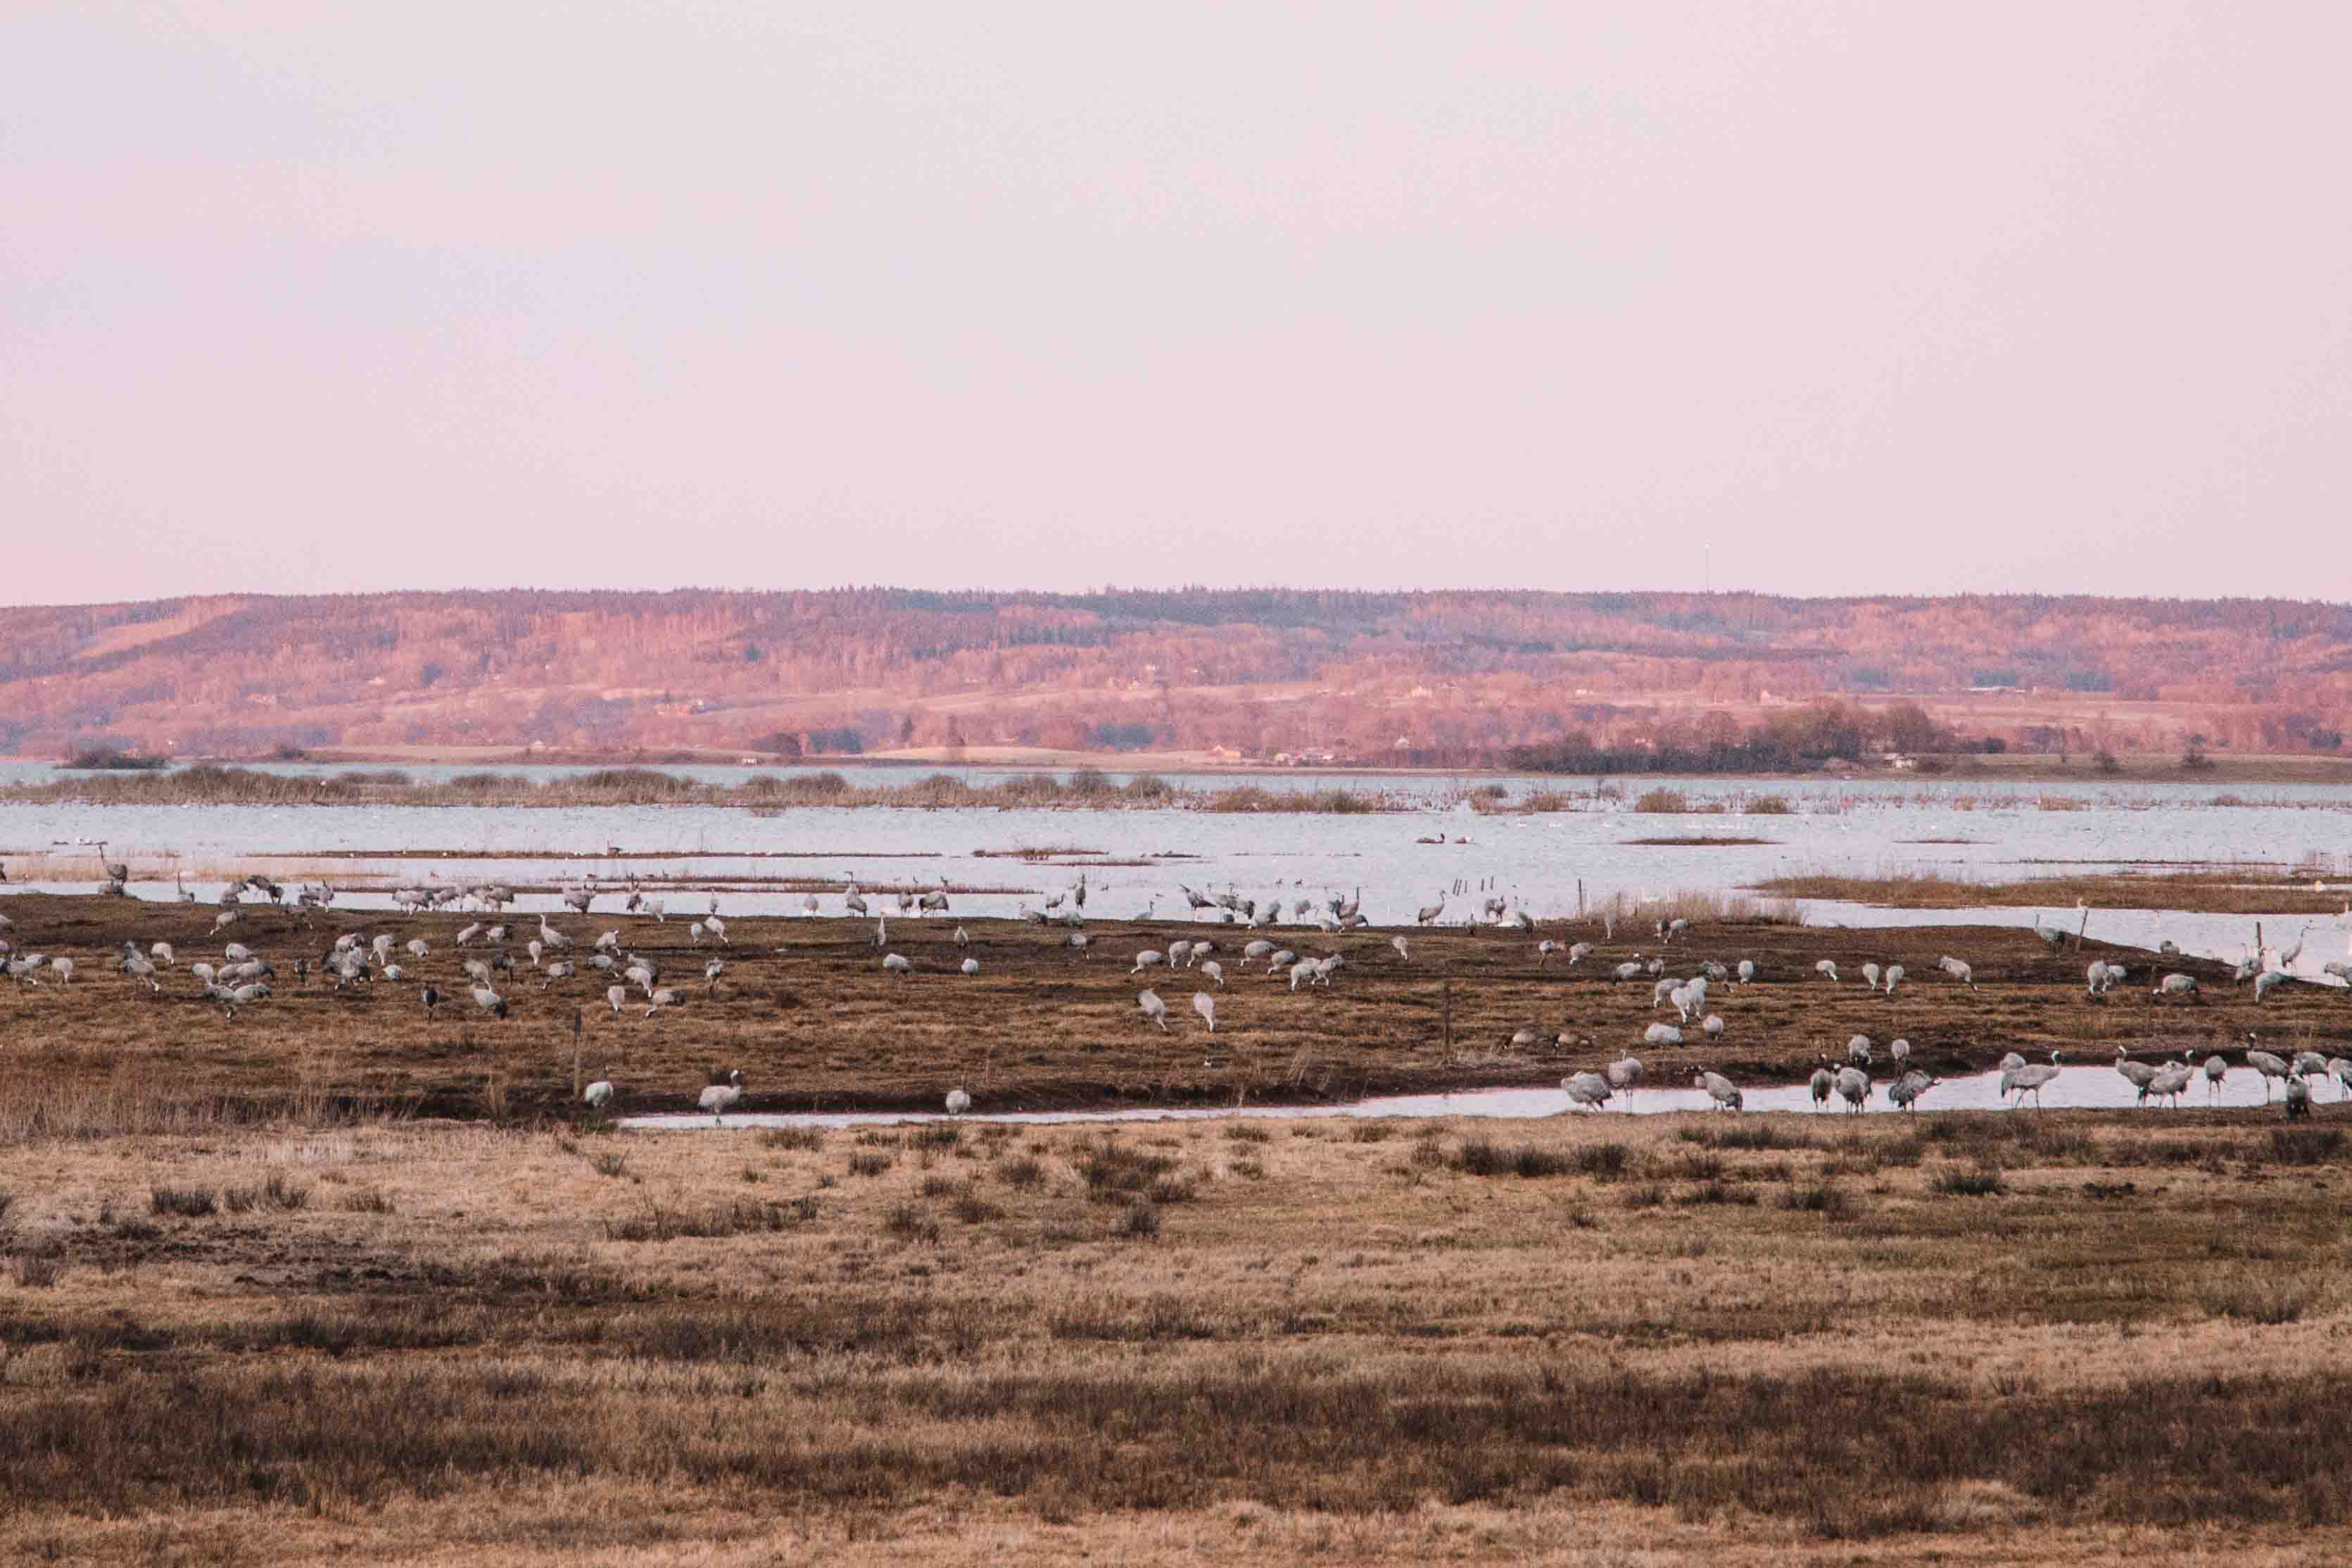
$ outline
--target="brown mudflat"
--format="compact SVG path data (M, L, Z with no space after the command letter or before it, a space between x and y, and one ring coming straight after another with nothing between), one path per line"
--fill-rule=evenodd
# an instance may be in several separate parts
M692 942L687 918L563 917L577 963L604 930L655 963L686 1001L650 1018L635 989L614 1012L594 971L545 986L521 950L537 917L511 917L504 1020L478 1012L459 967L455 933L482 916L335 912L309 921L258 908L216 936L211 907L26 895L7 901L19 947L74 957L72 984L0 987L0 1070L37 1099L73 1089L268 1105L292 1094L462 1116L513 1115L568 1102L577 1063L589 1080L610 1072L630 1110L690 1109L713 1066L744 1071L747 1111L931 1107L961 1082L985 1110L1307 1101L1424 1089L1549 1081L1635 1049L1658 1079L1703 1064L1745 1082L1794 1081L1853 1034L1910 1039L1915 1061L1944 1075L1989 1067L2006 1050L2062 1047L2084 1060L2128 1046L2238 1041L2249 1031L2336 1052L2352 1031L2352 1010L2338 989L2294 984L2259 1005L2216 964L2090 944L2051 952L2028 931L1969 927L1862 931L1704 921L1664 950L1668 975L1689 976L1701 959L1759 964L1758 984L1714 984L1706 1006L1726 1023L1719 1041L1647 1048L1643 1030L1675 1015L1653 1004L1651 979L1612 983L1612 967L1659 954L1657 941L1564 922L1538 935L1600 948L1572 969L1559 954L1539 967L1535 937L1493 931L1407 931L1409 959L1392 950L1390 932L1278 929L1262 935L1304 956L1345 955L1327 987L1268 980L1243 951L1259 933L1202 922L1094 923L1082 952L1056 927L965 919L969 948L952 943L958 919L892 920L883 949L870 921L833 919L730 919L727 943ZM319 955L345 931L427 942L404 981L337 988L321 976ZM274 995L226 1020L187 971L238 940L275 966ZM1196 968L1129 973L1138 951L1200 938L1215 942L1223 986ZM111 967L121 942L172 942L180 961L155 994ZM2105 999L2085 998L2083 967L2098 956L2129 963L2130 980ZM2152 1005L2152 973L2198 976L2200 1005ZM1904 965L1908 976L1892 997L1861 984L1864 963ZM1148 984L1168 1004L1168 1029L1149 1023L1136 998ZM1947 952L1974 965L1975 986L1957 985L1936 968ZM1214 1034L1193 1013L1196 991L1215 999ZM428 981L446 998L428 1019L417 994ZM886 951L911 962L905 979L883 971ZM702 966L715 955L727 968L708 990ZM1814 973L1822 958L1839 965L1843 984Z

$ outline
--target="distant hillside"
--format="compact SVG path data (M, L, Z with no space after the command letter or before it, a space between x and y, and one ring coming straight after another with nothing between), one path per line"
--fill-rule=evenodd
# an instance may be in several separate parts
M1577 737L1634 745L1830 696L1881 706L1906 698L1968 734L1995 734L2021 748L2174 750L2191 735L2245 751L2333 750L2352 703L2352 608L2321 602L2002 597L1787 599L1737 594L1360 593L1184 590L1063 595L865 590L815 592L507 592L198 599L0 610L0 750L51 755L99 742L183 754L255 755L283 746L362 749L530 744L599 752L688 747L831 753L1011 746L1451 762Z

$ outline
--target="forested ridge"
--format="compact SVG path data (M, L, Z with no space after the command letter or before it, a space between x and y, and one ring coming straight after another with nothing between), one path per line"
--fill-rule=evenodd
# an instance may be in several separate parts
M1689 727L1832 697L1878 708L1903 698L1968 731L1967 706L1995 691L2031 699L2055 717L2020 722L2015 702L1975 728L2011 728L2011 742L2164 748L2193 731L2217 745L2269 750L2334 749L2352 695L2352 607L2316 601L1986 596L1791 599L1744 594L1380 593L1195 588L1046 595L863 588L802 592L514 591L221 597L0 610L0 750L42 754L100 742L193 754L252 754L277 747L531 743L588 749L695 746L832 752L962 744L1447 760L1533 745L1681 743Z

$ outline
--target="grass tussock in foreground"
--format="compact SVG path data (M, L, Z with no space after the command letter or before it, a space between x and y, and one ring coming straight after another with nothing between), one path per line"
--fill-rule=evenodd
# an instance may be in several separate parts
M1099 1548L1139 1519L1193 1521L1255 1562L1322 1555L1265 1522L1296 1515L1365 1521L1356 1557L1426 1551L1420 1521L1470 1508L1514 1523L1454 1554L1500 1561L1604 1541L1619 1551L1700 1531L1715 1553L1829 1562L1859 1547L1958 1561L2089 1561L2124 1530L2161 1558L2168 1531L2221 1528L2248 1553L2352 1525L2352 1382L2330 1353L2352 1318L2351 1244L2306 1192L2352 1175L2346 1143L2213 1122L2059 1114L1832 1130L1788 1117L1723 1128L1697 1117L1476 1124L1182 1123L1117 1130L981 1124L782 1140L752 1132L640 1136L383 1123L33 1144L0 1152L0 1250L40 1267L0 1288L0 1547L73 1538L101 1561L152 1562L158 1535L194 1517L247 1521L246 1562L294 1563L365 1535L358 1560L655 1548L631 1521L723 1517L730 1540L810 1531L915 1549L939 1529L989 1542L1063 1528ZM490 1526L518 1514L569 1521L551 1537ZM2153 1173L2189 1167L2193 1192Z

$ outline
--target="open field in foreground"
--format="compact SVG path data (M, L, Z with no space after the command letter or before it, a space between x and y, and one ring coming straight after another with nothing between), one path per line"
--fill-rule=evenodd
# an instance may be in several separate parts
M2076 1063L2105 1060L2116 1047L2210 1049L2259 1031L2269 1043L2347 1055L2352 1006L2342 988L2292 984L2259 1005L2218 965L2091 944L2052 954L2028 931L1974 927L1860 931L1715 920L1695 900L1696 929L1666 952L1671 974L1690 974L1699 959L1757 961L1759 984L1714 985L1706 1005L1726 1021L1719 1042L1640 1047L1645 1026L1675 1015L1654 1005L1650 979L1612 983L1610 966L1659 952L1645 919L1605 942L1597 924L1546 926L1550 940L1600 942L1593 958L1538 966L1534 937L1492 931L1410 932L1403 958L1384 931L1266 933L1303 955L1345 954L1328 986L1298 990L1241 965L1249 933L1234 928L1096 921L1081 951L1061 931L1003 921L968 921L969 949L953 944L954 919L891 921L888 948L911 961L908 978L884 973L870 921L737 919L725 946L693 943L687 923L602 914L563 920L578 959L603 930L658 964L684 1004L650 1018L636 990L616 1014L592 970L544 987L520 946L536 917L514 919L503 1020L475 1007L454 935L478 916L324 914L311 923L257 909L215 937L211 908L30 895L6 900L20 948L75 958L76 979L0 990L0 1130L121 1126L132 1114L267 1116L320 1100L501 1120L562 1108L572 1097L575 1016L586 1077L612 1076L627 1111L690 1109L714 1065L746 1073L745 1111L937 1107L947 1089L967 1084L981 1110L1302 1101L1429 1089L1550 1082L1637 1047L1658 1082L1704 1065L1745 1084L1797 1081L1854 1033L1911 1039L1915 1063L1947 1077L1991 1067L2006 1050L2063 1047ZM234 938L275 964L275 994L227 1021L187 970ZM341 931L392 934L407 978L338 989L321 977L319 958ZM1196 969L1130 974L1136 952L1213 938L1223 985ZM121 942L173 942L180 960L155 994L110 967ZM2152 1005L2150 967L2200 976L2202 1005ZM2100 956L2129 962L2131 981L2096 1002L2084 996L2084 965ZM1909 976L1892 998L1858 983L1863 962L1904 964ZM1148 984L1169 1004L1169 1029L1153 1027L1136 1002ZM1974 988L1951 984L1935 966L1943 952L1975 965ZM418 999L425 981L450 998L428 1019ZM1195 992L1214 997L1214 1034L1192 1012ZM715 952L728 967L708 990L702 966ZM1843 984L1815 975L1822 957L1840 964Z
M593 1128L370 1121L9 1142L0 1152L0 1561L122 1563L986 1562L1087 1562L1719 1563L2334 1563L2352 1549L2351 1247L2341 1221L2352 1152L2339 1129L2055 1112L1843 1124L1831 1118L1562 1118L1530 1123L1163 1125L1119 1130L943 1125L901 1132L617 1134Z

